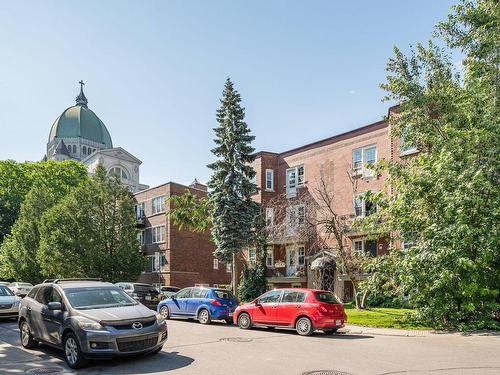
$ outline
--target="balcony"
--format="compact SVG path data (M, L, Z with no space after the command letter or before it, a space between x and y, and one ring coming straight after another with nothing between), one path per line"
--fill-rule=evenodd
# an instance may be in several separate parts
M303 266L286 265L282 262L284 264L277 264L274 269L268 269L266 279L268 283L303 283L307 282L307 279L305 267Z
M136 217L136 227L140 228L144 228L146 225L146 217L144 216L140 216Z

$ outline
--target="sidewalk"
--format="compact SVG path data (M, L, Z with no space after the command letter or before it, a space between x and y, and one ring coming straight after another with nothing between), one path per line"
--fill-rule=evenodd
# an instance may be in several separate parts
M427 330L413 330L401 329L389 328L369 327L347 324L343 329L339 330L339 333L360 334L381 335L386 336L409 337L427 337L433 334L446 334L450 333L445 331Z

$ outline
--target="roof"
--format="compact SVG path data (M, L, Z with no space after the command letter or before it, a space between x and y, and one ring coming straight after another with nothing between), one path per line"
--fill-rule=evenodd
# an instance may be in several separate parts
M80 138L96 142L101 144L107 148L113 148L111 137L105 125L94 112L85 106L81 105L76 105L68 108L55 120L51 128L48 141L50 142L57 138Z

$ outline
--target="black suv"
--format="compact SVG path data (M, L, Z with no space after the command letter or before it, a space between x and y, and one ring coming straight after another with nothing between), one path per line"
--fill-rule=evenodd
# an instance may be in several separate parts
M115 284L117 286L121 288L133 298L149 308L153 310L156 310L158 304L163 297L162 295L156 288L149 284L128 282L120 282Z

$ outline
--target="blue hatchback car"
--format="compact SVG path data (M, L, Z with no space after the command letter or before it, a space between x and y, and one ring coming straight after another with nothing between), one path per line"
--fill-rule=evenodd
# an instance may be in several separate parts
M229 324L233 324L233 314L240 301L228 290L217 288L189 287L180 290L172 296L161 301L158 305L157 309L163 318L167 319L173 317L196 318L202 324L208 324L213 320L224 320Z

